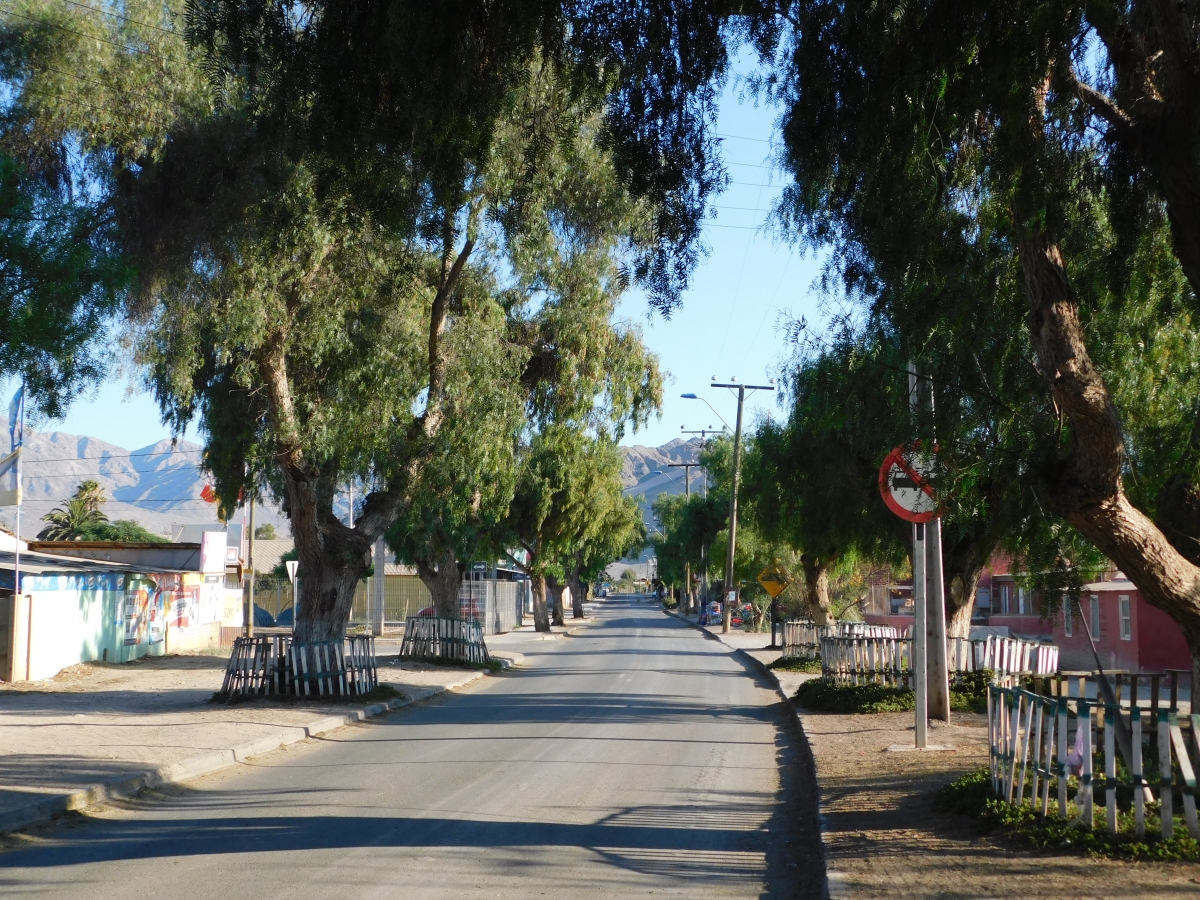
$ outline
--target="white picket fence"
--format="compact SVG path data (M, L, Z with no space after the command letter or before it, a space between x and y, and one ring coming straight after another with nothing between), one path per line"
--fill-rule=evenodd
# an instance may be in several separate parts
M874 625L861 622L839 622L828 625L817 625L809 620L788 620L783 623L783 657L814 658L819 653L821 638L834 637L902 638L901 630L892 626Z
M1058 671L1059 657L1059 648L1055 645L1010 638L988 636L985 642L973 642L976 657L981 656L975 668L990 669L999 674L1031 673L1037 675L1049 675ZM977 648L982 643L982 654Z
M826 681L841 684L879 683L897 685L909 685L911 675L911 639L895 637L847 637L830 635L820 638L819 647L823 676ZM1026 673L1042 676L1056 673L1058 664L1058 650L1057 646L992 636L985 641L973 641L951 637L947 642L947 665L951 674L988 669L999 675Z
M1086 689L1078 696L1069 696L1070 679L1028 679L1033 686L1042 680L1049 693L1039 693L1016 685L1017 678L1005 677L988 687L988 716L991 785L994 795L1014 806L1028 805L1042 816L1050 814L1052 793L1058 816L1066 820L1073 810L1072 825L1094 829L1098 805L1105 809L1105 828L1111 835L1120 832L1120 812L1133 809L1135 834L1145 836L1148 804L1159 800L1159 830L1164 840L1174 837L1174 812L1181 803L1186 827L1192 839L1200 840L1200 824L1196 809L1197 771L1200 766L1200 714L1181 715L1175 705L1177 678L1172 681L1172 701L1160 705L1158 690L1160 675L1153 675L1154 691L1148 704L1140 696L1134 681L1127 706L1120 700L1112 705L1086 698ZM1129 757L1119 769L1117 727L1122 725L1130 737Z

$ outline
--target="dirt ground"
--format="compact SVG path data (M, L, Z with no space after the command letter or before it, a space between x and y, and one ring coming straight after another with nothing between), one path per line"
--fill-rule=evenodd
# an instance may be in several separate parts
M821 796L832 896L887 900L906 898L1045 898L1147 900L1151 898L1200 898L1200 863L1130 863L1051 854L1040 855L1009 847L993 836L979 836L969 818L936 813L931 806L937 788L987 763L986 720L982 715L955 714L952 725L931 727L930 742L954 747L946 752L888 752L889 745L913 745L912 714L840 715L800 711L801 723L815 761Z

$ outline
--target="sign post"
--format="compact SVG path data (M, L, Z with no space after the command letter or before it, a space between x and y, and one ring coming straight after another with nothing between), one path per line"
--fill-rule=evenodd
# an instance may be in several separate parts
M771 642L770 647L773 649L777 647L776 633L778 621L778 598L787 587L792 583L792 579L788 571L776 563L763 570L759 575L757 580L771 598Z
M898 516L913 524L913 586L914 620L912 631L912 662L915 700L915 745L918 750L929 749L927 731L930 705L934 707L935 715L948 721L948 679L946 669L945 635L940 543L940 525L936 497L930 482L934 460L919 441L911 445L895 448L883 462L879 476L879 488L885 504ZM930 687L935 691L930 704Z

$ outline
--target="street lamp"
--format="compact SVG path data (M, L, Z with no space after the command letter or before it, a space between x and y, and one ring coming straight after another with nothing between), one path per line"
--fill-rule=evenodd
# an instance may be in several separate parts
M722 633L728 633L730 629L732 603L737 595L737 591L734 585L734 564L737 518L737 502L740 473L740 457L744 403L746 391L775 391L773 378L768 385L751 385L741 384L732 379L730 383L719 383L714 378L711 387L734 389L738 390L738 400L732 466L732 484L729 519L727 556L725 571L725 601L723 605L722 624ZM694 394L683 394L686 399L703 399Z
M682 399L699 400L705 403L722 422L723 422L727 431L730 428L728 424L708 401L694 393L684 393L680 395Z

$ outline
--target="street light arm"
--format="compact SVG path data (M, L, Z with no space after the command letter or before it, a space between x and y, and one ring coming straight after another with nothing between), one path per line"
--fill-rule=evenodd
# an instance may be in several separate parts
M729 425L710 403L704 398L692 393L681 394L681 398L686 399L693 399L703 401L723 423L726 429L730 429Z

